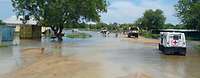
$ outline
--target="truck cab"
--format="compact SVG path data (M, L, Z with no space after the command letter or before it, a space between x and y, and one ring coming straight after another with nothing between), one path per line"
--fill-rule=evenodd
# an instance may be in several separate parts
M186 53L186 40L185 35L184 33L170 32L162 32L160 33L160 37L159 50L162 51L164 54L171 55L175 54L184 55L185 57Z

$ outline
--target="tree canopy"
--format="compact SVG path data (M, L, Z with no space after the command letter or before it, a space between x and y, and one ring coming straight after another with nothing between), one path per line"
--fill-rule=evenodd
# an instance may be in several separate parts
M59 34L61 34L63 29L63 26L66 24L72 24L81 23L89 21L97 22L100 21L100 15L98 15L102 12L106 12L107 8L107 4L106 0L12 0L13 6L15 9L17 16L21 16L25 17L21 20L25 21L31 19L29 18L31 17L35 19L38 23L38 25L48 26L51 27L55 34L56 35L59 37ZM27 22L23 22L25 23Z
M163 28L166 29L176 29L176 26L170 23L166 23L168 24L164 24Z
M200 0L179 0L177 5L175 5L175 7L177 12L177 16L181 19L182 23L187 27L185 28L192 29L200 29Z
M159 9L156 9L155 11L151 9L146 11L145 12L143 16L144 17L139 18L135 23L135 25L136 25L141 28L148 30L154 29L158 29L163 28L163 26L165 23L166 18L165 17L163 14L163 11Z

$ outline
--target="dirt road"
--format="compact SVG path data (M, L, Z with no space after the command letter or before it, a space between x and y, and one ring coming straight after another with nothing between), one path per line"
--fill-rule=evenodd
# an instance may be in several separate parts
M52 43L50 46L50 43L43 43L39 46L33 46L36 48L29 47L26 43L26 47L20 48L20 53L21 66L16 70L6 74L1 78L200 78L200 70L199 68L200 64L199 59L200 61L200 54L194 50L191 46L190 42L188 42L189 47L188 48L188 55L184 57L185 56L166 56L162 54L157 50L157 46L158 40L141 38L140 39L118 38L108 37L104 38L97 34L94 34L93 38L80 40L81 39L74 39L69 42L69 40L67 40L62 43Z

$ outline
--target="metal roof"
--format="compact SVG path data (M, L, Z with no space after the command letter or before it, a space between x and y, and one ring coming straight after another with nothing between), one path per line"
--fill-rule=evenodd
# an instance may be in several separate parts
M172 31L177 32L198 32L200 30L196 30L186 29L158 29L161 31L170 31L174 32Z
M12 16L2 21L4 22L8 25L10 26L21 25L36 25L37 23L34 19L30 19L29 22L28 20L26 24L23 24L21 20L19 19L23 17L21 17L17 18L16 16Z

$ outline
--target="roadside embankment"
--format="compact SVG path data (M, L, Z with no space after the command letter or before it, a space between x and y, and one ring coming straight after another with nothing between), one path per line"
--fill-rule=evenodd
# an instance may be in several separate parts
M129 38L125 36L127 35L123 35L122 38L122 40L126 40L131 42L138 43L151 44L159 44L159 39L146 38L141 36L138 38Z

